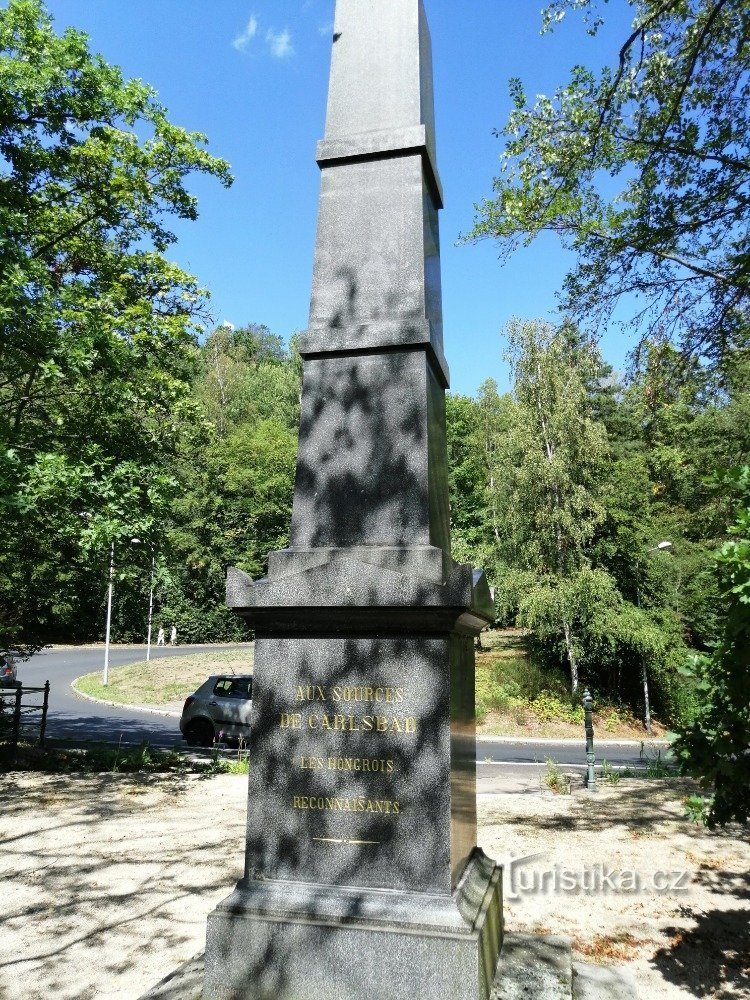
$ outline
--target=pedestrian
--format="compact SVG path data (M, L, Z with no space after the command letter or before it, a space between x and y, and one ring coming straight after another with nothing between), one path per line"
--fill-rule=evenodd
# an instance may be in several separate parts
M170 645L175 646L177 643L177 630L175 625L173 624L171 628L170 639Z
M157 641L156 645L159 646L159 645L164 646L165 644L165 635L164 628L160 627L158 631L157 637Z

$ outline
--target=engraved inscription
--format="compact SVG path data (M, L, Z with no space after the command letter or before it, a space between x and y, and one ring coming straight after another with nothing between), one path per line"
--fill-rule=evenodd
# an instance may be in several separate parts
M394 762L390 760L363 758L310 757L301 756L299 765L301 769L306 770L324 769L329 770L368 773L392 773L394 769Z
M299 706L280 713L278 725L281 729L298 731L319 737L326 733L371 735L376 738L380 735L410 737L417 733L418 720L415 716L404 714L408 695L403 687L358 685L313 685L294 686L292 702ZM290 797L293 810L372 814L396 817L404 813L404 803L369 792L370 796L358 794L353 797L339 794L295 794ZM338 775L377 776L384 778L395 773L396 761L386 757L335 754L303 754L295 755L294 764L299 771L334 772ZM349 838L319 838L321 843L356 843Z
M326 810L348 812L373 813L399 815L401 807L399 801L387 800L373 800L362 797L352 798L345 798L322 796L293 796L293 808L301 810Z

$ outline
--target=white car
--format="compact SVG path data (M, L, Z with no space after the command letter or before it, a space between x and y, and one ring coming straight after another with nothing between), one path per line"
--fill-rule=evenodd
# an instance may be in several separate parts
M188 745L210 746L217 740L248 739L252 701L252 675L211 675L195 693L186 699L180 721L180 729Z

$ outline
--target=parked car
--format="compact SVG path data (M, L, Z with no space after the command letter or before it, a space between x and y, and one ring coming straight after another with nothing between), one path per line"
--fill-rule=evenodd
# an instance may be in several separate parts
M0 687L16 687L17 683L17 663L14 657L8 653L2 653L0 656Z
M211 746L221 732L226 739L248 738L249 733L252 698L252 675L212 675L185 701L180 722L180 729L188 745Z

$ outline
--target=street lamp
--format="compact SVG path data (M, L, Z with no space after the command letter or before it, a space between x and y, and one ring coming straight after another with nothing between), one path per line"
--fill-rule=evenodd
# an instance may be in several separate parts
M646 731L650 736L652 732L646 658L642 651L641 653L642 679L644 698L644 720ZM672 542L667 540L663 540L653 547L646 550L646 554L658 551L664 551L672 548ZM637 607L641 610L640 580L639 579L640 575L638 563L636 565L636 589Z
M151 550L151 562L150 581L149 604L147 640L147 654L146 661L150 662L152 629L155 568L155 551L152 545ZM140 539L134 538L130 540L134 544L147 544Z
M114 571L114 562L115 544L112 540L110 548L109 582L108 591L105 637L105 651L102 682L103 686L108 686L109 660L110 636L113 591ZM141 540L137 538L131 538L130 542L134 544L141 544Z

